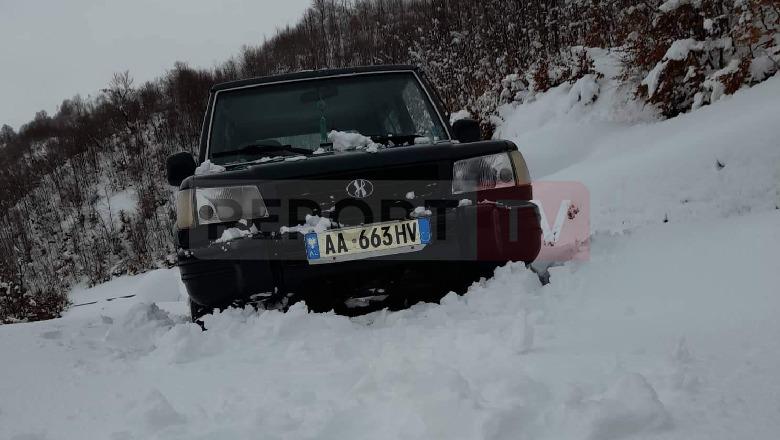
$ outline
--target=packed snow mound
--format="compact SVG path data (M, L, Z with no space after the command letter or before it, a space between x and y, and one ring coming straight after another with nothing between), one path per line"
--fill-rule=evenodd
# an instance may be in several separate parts
M568 94L570 106L573 106L577 103L584 105L592 104L598 97L600 89L596 75L592 74L588 74L574 82Z
M609 389L603 399L597 401L597 415L591 428L590 438L595 439L624 437L637 433L650 432L671 427L671 419L664 406L659 399L656 392L644 377L636 372L624 376Z
M188 420L175 410L168 399L158 390L152 390L142 404L135 407L133 412L139 415L141 420L148 430L153 431L160 431L173 426L183 424Z
M154 339L165 333L174 325L174 321L168 313L160 309L156 304L139 303L134 306L123 316L116 320L108 318L103 321L112 324L106 333L105 341L123 352L147 352L155 348Z

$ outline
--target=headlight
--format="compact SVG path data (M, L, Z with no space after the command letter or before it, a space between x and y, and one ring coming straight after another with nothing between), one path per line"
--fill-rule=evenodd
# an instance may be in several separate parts
M191 189L180 191L177 197L177 225L179 229L191 228L197 224L205 225L210 224L235 222L244 219L252 219L268 217L266 206L258 188L254 186L235 186L235 187Z
M492 155L473 158L458 161L454 163L453 171L452 194L460 194L482 190L516 186L516 181L513 167L508 153L501 153Z

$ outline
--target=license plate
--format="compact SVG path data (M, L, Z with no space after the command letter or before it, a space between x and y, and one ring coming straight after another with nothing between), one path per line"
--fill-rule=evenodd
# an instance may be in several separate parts
M304 238L307 257L310 264L320 264L353 260L422 250L431 240L430 218L422 218L414 220L377 223L364 226L332 230L318 233L314 232L306 234Z

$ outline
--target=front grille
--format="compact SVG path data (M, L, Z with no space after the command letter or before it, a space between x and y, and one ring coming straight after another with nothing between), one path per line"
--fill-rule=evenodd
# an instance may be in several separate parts
M283 200L300 199L302 204L317 209L316 215L333 219L337 216L338 222L346 226L372 222L408 218L408 211L418 206L423 206L426 199L437 199L442 196L441 191L449 192L449 185L441 183L439 177L445 170L446 166L432 163L375 169L359 170L319 177L315 180L308 180L277 182L275 186L277 195ZM370 182L373 190L372 195L362 198L355 198L348 195L347 186L356 179L363 179ZM292 226L302 218L299 214L297 219L288 219ZM366 208L371 211L370 217L365 212Z

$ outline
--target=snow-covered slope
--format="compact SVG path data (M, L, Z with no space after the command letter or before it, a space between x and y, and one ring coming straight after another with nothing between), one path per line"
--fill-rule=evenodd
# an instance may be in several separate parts
M597 232L621 232L639 226L663 221L692 223L702 220L776 209L780 204L780 139L778 103L780 96L780 80L776 77L767 82L725 98L723 102L658 123L651 112L626 99L626 90L618 90L612 80L601 80L602 96L592 105L571 101L568 86L559 87L542 96L534 103L515 108L508 106L501 109L506 122L498 129L497 136L514 140L525 155L535 180L576 181L584 183L591 193L591 224Z
M461 297L451 294L439 305L420 305L395 313L380 312L357 318L307 314L301 304L286 313L233 310L207 318L208 332L186 322L174 271L160 271L72 294L75 304L133 294L138 295L77 307L57 321L0 326L0 438L51 439L221 439L225 438L530 439L775 439L780 431L780 311L778 250L780 246L779 152L780 77L711 106L670 121L659 122L641 113L599 112L610 106L606 81L593 107L577 108L566 88L555 89L516 109L505 107L501 134L518 141L538 179L583 181L591 191L594 232L590 260L551 268L551 284L542 287L537 277L520 265L508 265Z

